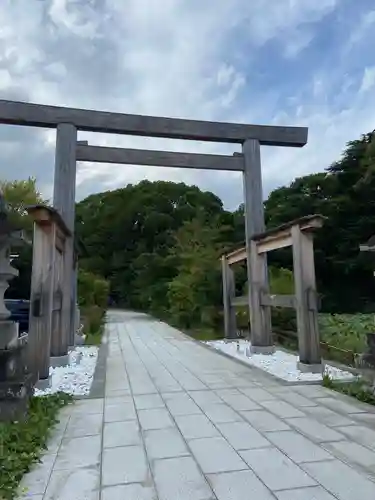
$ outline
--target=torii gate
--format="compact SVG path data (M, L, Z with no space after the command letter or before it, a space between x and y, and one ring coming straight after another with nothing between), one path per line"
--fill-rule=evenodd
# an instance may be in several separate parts
M306 127L287 127L213 122L127 114L52 106L4 100L0 100L0 124L5 124L57 129L53 205L60 214L68 230L74 235L76 168L76 161L83 161L124 164L217 170L238 171L243 173L247 262L250 262L252 236L265 231L260 150L260 145L273 146L302 147L307 143L308 131ZM143 150L123 148L93 146L77 142L77 130L105 133L238 144L242 144L242 154L226 155L217 155ZM71 237L67 243L65 255L65 267L67 271L64 277L62 315L62 332L59 336L58 355L62 356L66 355L73 328L71 311L73 306L71 296L74 280L73 255L73 242ZM269 336L258 335L252 349L258 348L262 351L269 346ZM267 264L265 260L261 265L264 269L258 272L267 272ZM251 283L250 266L248 265L248 282Z

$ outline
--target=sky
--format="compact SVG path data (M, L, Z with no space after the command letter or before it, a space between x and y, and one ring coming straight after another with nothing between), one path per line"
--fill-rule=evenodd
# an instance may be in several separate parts
M196 0L0 0L0 98L39 103L119 112L207 120L290 126L307 126L309 130L308 144L303 148L262 147L262 169L264 198L272 190L306 174L322 171L339 158L347 142L375 129L375 4L372 0ZM154 167L77 163L77 201L93 193L119 188L143 179L181 181L215 193L222 199L226 208L233 209L243 200L241 173L188 170ZM39 188L47 199L51 197L53 182L55 131L0 125L0 178L8 180L36 177ZM79 132L79 138L92 144L178 151L232 154L240 146L86 133Z

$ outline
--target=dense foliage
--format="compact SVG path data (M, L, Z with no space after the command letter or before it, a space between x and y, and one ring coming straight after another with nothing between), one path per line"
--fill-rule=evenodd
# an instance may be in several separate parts
M118 190L92 195L77 204L77 232L84 244L88 255L80 261L81 268L109 281L111 299L118 305L149 311L160 317L167 317L181 326L190 328L196 324L214 326L221 322L220 315L221 297L220 254L244 242L243 205L234 212L226 212L220 199L213 194L182 183L144 181ZM315 242L315 257L318 288L322 296L322 311L336 313L373 312L375 291L373 273L375 263L371 254L359 253L359 244L364 243L375 231L375 134L369 133L348 144L341 158L323 172L295 179L290 185L274 190L265 202L266 227L273 227L292 219L313 213L320 213L327 217L324 227L318 232ZM40 200L34 179L14 184L2 183L7 199L15 206L14 214L28 226L23 205ZM279 290L290 288L291 276L285 273L292 268L291 252L288 248L270 254L271 280ZM14 282L9 293L27 297L28 265L31 250L28 258L21 257L16 264L21 269L20 280ZM236 273L236 285L238 293L242 293L246 280L245 267L238 266ZM93 286L89 294L96 293Z
M48 438L54 425L58 422L58 413L61 407L66 405L72 401L72 397L63 393L56 393L56 394L40 397L31 397L27 417L24 421L4 423L0 423L0 498L5 499L14 499L17 495L17 489L20 481L25 473L29 471L33 463L38 461L47 443ZM21 492L23 493L32 495L33 492Z
M151 312L161 317L165 316L184 327L191 327L195 324L215 325L220 319L221 287L219 255L232 247L243 244L244 236L243 205L232 213L225 210L220 199L215 195L181 183L144 181L115 191L92 195L77 205L77 229L90 255L80 263L86 269L103 276L110 281L112 299L118 304ZM266 227L273 227L292 219L313 213L320 213L327 217L325 225L317 234L315 248L316 269L319 292L323 295L322 307L325 312L365 312L375 310L373 267L371 256L359 252L359 245L367 240L375 231L375 141L372 133L349 143L341 158L324 172L296 179L290 185L274 190L265 203ZM280 274L278 268L291 269L291 250L282 250L270 255L272 281L280 288L290 288L291 275ZM242 292L246 275L242 267L236 275L238 292Z
M131 185L116 191L91 196L77 205L77 230L89 253L89 258L81 260L81 266L105 277L111 283L111 298L118 304L137 309L147 310L161 317L168 315L182 326L189 327L198 322L213 324L217 319L217 309L221 302L220 267L219 257L221 252L243 238L241 223L234 224L234 215L224 210L220 199L211 193L200 191L197 187L160 181L153 183L145 181L135 186Z

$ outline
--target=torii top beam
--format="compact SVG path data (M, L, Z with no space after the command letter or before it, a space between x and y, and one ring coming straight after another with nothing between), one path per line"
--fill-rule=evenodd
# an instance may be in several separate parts
M70 108L4 100L0 100L0 124L5 124L49 128L56 128L58 124L69 123L75 125L78 130L94 132L190 140L230 143L242 143L248 139L257 139L261 145L275 146L302 147L307 143L308 129L304 127L289 127L201 121L184 119L148 116Z

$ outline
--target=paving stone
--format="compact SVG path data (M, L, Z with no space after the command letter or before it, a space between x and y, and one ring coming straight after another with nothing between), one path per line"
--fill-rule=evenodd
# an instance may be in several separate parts
M352 463L355 463L367 468L375 470L375 452L370 450L359 444L351 441L339 441L341 442L326 443L325 448L331 451L336 454L336 456Z
M116 485L122 483L144 482L150 479L145 455L143 447L139 446L128 446L124 447L120 447L104 449L103 451L102 476L102 486L107 486Z
M109 397L111 398L106 397L105 402L105 407L117 405L121 405L127 403L133 404L133 400L132 396L128 395L121 395L123 396L119 396Z
M102 414L104 410L104 399L88 399L86 400L80 400L76 401L73 408L74 408L74 413L82 413L85 415L91 414L100 413Z
M286 400L289 403L296 407L305 409L307 407L315 407L318 405L315 401L293 391L290 391L290 389L287 389L287 392L283 391L285 392L278 393L282 399Z
M205 415L188 415L186 416L180 416L175 419L178 426L181 432L185 439L191 439L198 438L219 436L219 432L217 430L214 426Z
M357 413L364 413L366 410L362 408L358 405L352 404L341 400L336 397L324 397L326 398L316 400L318 403L328 407L336 411L351 415Z
M240 471L219 474L213 474L208 476L209 481L218 500L243 500L251 497L257 500L272 500L275 498L271 493L255 475L252 471L248 470Z
M365 477L347 465L337 460L331 460L326 462L308 463L303 464L302 467L326 489L341 500L351 500L355 499L366 500L373 500L375 497L375 484Z
M66 428L65 437L81 437L95 435L100 434L102 430L103 421L103 417L102 413L92 413L94 414L81 415L83 414L76 415L72 415L68 424Z
M146 395L136 395L134 398L135 405L137 410L151 409L156 408L162 408L164 407L164 403L162 399L159 394L150 394Z
M157 459L177 457L179 456L188 455L189 453L184 441L176 428L168 428L166 429L162 429L145 431L144 436L148 458L152 460Z
M263 449L241 451L240 454L254 472L265 484L269 488L273 491L317 485L313 479L281 452L275 448L265 448Z
M358 442L370 448L375 450L375 430L370 429L364 426L354 425L350 426L337 427L337 430L341 432L343 436L344 434L343 440L345 437L349 437Z
M245 463L223 437L214 437L212 438L208 438L196 439L189 442L189 444L191 451L200 465L204 473L213 473L230 471L248 469Z
M302 385L291 388L291 390L295 391L308 398L312 398L313 399L318 398L331 397L332 395L332 391L328 389L318 385Z
M292 490L285 490L274 493L278 500L336 500L336 497L333 496L320 486L316 486L318 487L300 488Z
M104 418L104 422L113 422L129 420L136 419L136 415L135 410L133 403L124 403L120 404L113 405L105 406Z
M54 465L54 469L58 470L61 469L68 469L73 470L80 467L85 467L96 466L100 463L101 440L101 436L97 435L98 436L90 436L66 439L63 440Z
M156 460L153 465L154 477L159 498L159 500L214 500L214 496L211 489L204 477L199 470L194 460L190 457L175 458L160 460Z
M207 390L205 391L193 391L189 392L189 394L194 401L202 408L208 405L210 405L214 403L221 403L222 401L218 396L213 390Z
M56 459L56 454L47 454L42 457L41 462L34 464L30 472L27 473L23 478L20 485L20 489L25 488L27 491L27 495L31 495L44 494L46 489L53 466Z
M276 398L274 395L267 391L263 389L259 388L253 389L255 388L247 388L243 389L240 389L244 394L254 401L260 403L266 401L275 400Z
M332 427L350 425L355 422L347 417L346 417L339 414L328 408L320 406L304 408L304 411L312 417L313 417L320 421L324 424Z
M240 414L253 426L258 430L264 432L290 430L290 427L283 421L277 417L268 412L264 410L265 411L244 411Z
M261 403L262 406L279 417L283 418L304 417L305 414L288 403L280 400L273 401L265 401Z
M221 396L224 401L236 411L247 410L259 410L262 408L258 404L253 401L246 396L240 393L236 390L237 393L227 394ZM219 397L221 395L218 391Z
M230 379L234 387L239 388L257 388L257 387L252 380L246 380L245 376L244 375L240 375L234 379Z
M108 397L109 399L121 397L131 396L131 392L129 388L128 389L123 387L119 389L111 389L107 387L106 386L105 395L106 400Z
M104 426L103 439L103 448L110 448L119 446L136 445L141 444L141 440L139 427L138 422L134 420L135 421L127 421L106 423Z
M107 487L102 490L102 494L101 499L104 500L158 500L157 495L155 489L151 486L139 484L130 484L126 485L120 485Z
M173 416L185 415L196 414L201 414L202 412L201 410L189 396L185 393L175 393L166 398L163 394L163 397L170 412Z
M157 394L158 392L154 385L138 385L136 386L132 385L132 391L133 395L142 395L153 394Z
M232 385L228 383L223 380L218 380L215 382L207 382L207 386L212 389L223 389L232 387Z
M241 421L241 416L234 411L234 410L224 403L208 405L202 410L213 423L221 423L230 422Z
M156 409L140 410L138 414L141 426L144 430L161 429L174 426L173 422L167 410L165 409L160 408Z
M88 468L80 468L68 470L56 470L52 472L51 477L43 500L70 500L74 499L95 500L99 500L100 471L98 467L92 467Z
M270 446L270 442L248 423L246 422L231 422L229 423L217 424L217 427L233 448L237 450L242 450L260 448Z
M373 413L358 413L360 414L351 415L352 418L357 422L371 426L375 429L375 414ZM347 425L345 423L341 425Z
M297 429L306 436L317 442L340 441L344 439L343 435L338 432L319 422L311 418L296 418L286 419L286 422Z
M271 432L266 434L266 438L281 450L296 463L320 461L334 459L329 453L300 434L294 431L283 431L281 432Z

